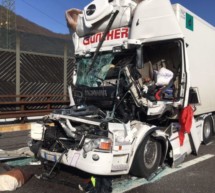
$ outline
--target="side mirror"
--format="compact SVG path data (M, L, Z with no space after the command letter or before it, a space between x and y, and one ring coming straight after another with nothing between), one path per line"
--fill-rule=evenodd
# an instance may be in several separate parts
M198 92L198 88L191 87L189 92L189 96L188 103L191 104L195 104L193 105L200 104L200 100Z
M142 69L144 66L143 56L142 45L140 46L136 49L136 65L137 69Z

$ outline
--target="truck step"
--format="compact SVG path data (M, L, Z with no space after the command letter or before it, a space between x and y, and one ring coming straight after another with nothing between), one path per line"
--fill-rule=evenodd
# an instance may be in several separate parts
M187 154L185 153L176 158L172 165L172 168L176 168L177 167L183 162L184 162L185 158Z

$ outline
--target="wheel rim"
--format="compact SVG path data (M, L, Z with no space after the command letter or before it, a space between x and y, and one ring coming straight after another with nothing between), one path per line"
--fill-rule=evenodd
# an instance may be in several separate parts
M155 163L157 158L157 154L158 148L156 142L149 140L148 140L145 147L144 153L143 157L144 155L144 160L143 158L146 168L148 168L149 169L153 167Z
M204 135L206 139L210 136L211 132L211 127L209 122L205 122L204 127Z

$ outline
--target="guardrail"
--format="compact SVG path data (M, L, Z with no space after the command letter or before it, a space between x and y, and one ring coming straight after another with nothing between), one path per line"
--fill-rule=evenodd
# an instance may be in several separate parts
M66 95L0 95L0 118L21 118L23 119L27 117L36 116L43 116L51 112L55 109L58 109L68 105L69 103L68 96Z

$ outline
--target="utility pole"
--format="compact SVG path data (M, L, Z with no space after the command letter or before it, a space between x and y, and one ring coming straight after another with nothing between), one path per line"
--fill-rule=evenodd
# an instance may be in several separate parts
M1 0L0 15L0 42L3 47L1 48L10 49L15 49L16 31L16 23L15 4L15 0Z

